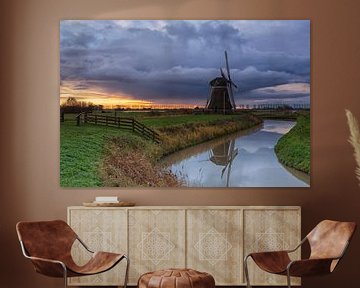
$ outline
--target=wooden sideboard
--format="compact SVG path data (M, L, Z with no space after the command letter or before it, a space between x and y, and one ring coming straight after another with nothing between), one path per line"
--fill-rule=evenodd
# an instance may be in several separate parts
M143 206L122 208L90 208L82 207L68 207L68 223L92 250L108 251L129 254L130 262L129 285L136 285L140 275L146 272L167 268L182 268L186 267L210 273L214 276L217 285L246 285L243 270L243 257L251 252L294 248L301 241L301 208L297 206L161 206ZM69 285L122 285L126 263L121 263L117 267L105 273L92 276L70 278ZM266 273L257 268L251 260L249 264L250 280L253 285L286 285L286 277ZM79 263L85 263L90 257L77 241L73 247L72 252L74 259ZM294 285L300 285L300 280L296 277L292 281ZM298 249L293 258L300 258L301 253Z

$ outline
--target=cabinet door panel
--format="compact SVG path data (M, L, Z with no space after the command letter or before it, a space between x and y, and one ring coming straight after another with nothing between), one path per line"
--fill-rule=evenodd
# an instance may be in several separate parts
M69 224L89 248L94 251L102 251L118 253L127 253L127 219L126 210L118 209L114 210L106 209L71 209L68 216ZM77 277L73 277L68 280L70 285L122 285L124 280L125 266L125 261L121 261L116 267L106 272L91 276ZM76 263L80 264L85 264L90 257L89 252L88 253L77 240L72 247L72 255Z
M130 283L136 284L140 275L146 272L169 268L185 268L185 210L172 210L158 209L160 210L146 209L142 210L136 209L129 211L129 255L131 260L130 279Z
M242 277L242 261L243 257L242 248L242 214L241 210L207 210L187 210L187 266L194 269L207 272L213 275L217 285L238 285L243 282Z
M252 252L272 251L292 249L297 246L300 242L301 233L300 228L300 210L263 209L261 210L244 210L244 229L245 233L244 238L244 254L246 255ZM250 281L252 285L287 285L286 277L272 274L263 271L254 263L252 259L249 259L249 271ZM300 259L301 255L300 249L293 255L291 255L293 258ZM299 278L292 278L292 284L300 284Z

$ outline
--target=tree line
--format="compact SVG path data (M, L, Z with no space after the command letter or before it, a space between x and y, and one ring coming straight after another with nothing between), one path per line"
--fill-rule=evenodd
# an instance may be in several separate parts
M69 97L65 102L60 105L60 109L61 113L72 113L91 112L97 110L101 110L103 109L103 105L96 105L90 102L80 101L79 101L74 97Z

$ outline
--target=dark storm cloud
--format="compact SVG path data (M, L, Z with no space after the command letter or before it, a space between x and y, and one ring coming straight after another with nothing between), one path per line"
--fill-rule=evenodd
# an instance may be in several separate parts
M68 80L77 80L79 87L95 87L106 93L132 95L136 98L163 102L196 101L205 101L208 94L208 83L212 78L220 75L219 67L225 67L223 51L228 50L232 77L239 87L235 97L239 100L249 98L264 99L271 94L264 91L260 93L256 89L291 83L310 83L310 52L309 21L85 21L61 21L61 79L64 84ZM298 97L294 92L293 97Z
M265 91L250 91L246 93L244 93L244 97L241 97L245 100L262 100L264 99L271 100L270 102L274 102L273 100L283 100L291 98L293 99L304 98L308 96L308 94L304 93L280 93L282 94L276 93L268 93Z
M268 87L290 83L303 82L307 82L307 79L301 75L293 74L289 72L284 71L264 70L266 71L258 70L255 66L251 66L241 70L235 70L233 74L234 74L234 79L237 79L237 83L238 83L242 92L245 92L260 88Z

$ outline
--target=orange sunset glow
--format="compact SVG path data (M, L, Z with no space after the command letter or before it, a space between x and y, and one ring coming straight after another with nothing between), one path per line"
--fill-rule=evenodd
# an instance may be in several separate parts
M80 90L74 89L70 83L68 83L61 85L60 90L60 104L63 104L69 97L73 97L77 100L91 103L95 105L102 105L106 108L111 108L117 106L126 107L124 108L137 106L146 107L150 107L153 102L133 99L131 96L125 95L113 95L91 89L84 89Z
M102 105L106 109L120 108L141 109L165 109L188 108L192 109L196 107L196 105L191 104L171 103L156 103L151 101L139 100L129 95L121 94L116 95L112 94L108 94L94 89L84 89L80 90L73 88L74 84L68 83L64 84L64 82L60 87L60 105L65 103L70 97L75 98L77 101L91 103L95 105ZM202 105L197 106L202 107Z

